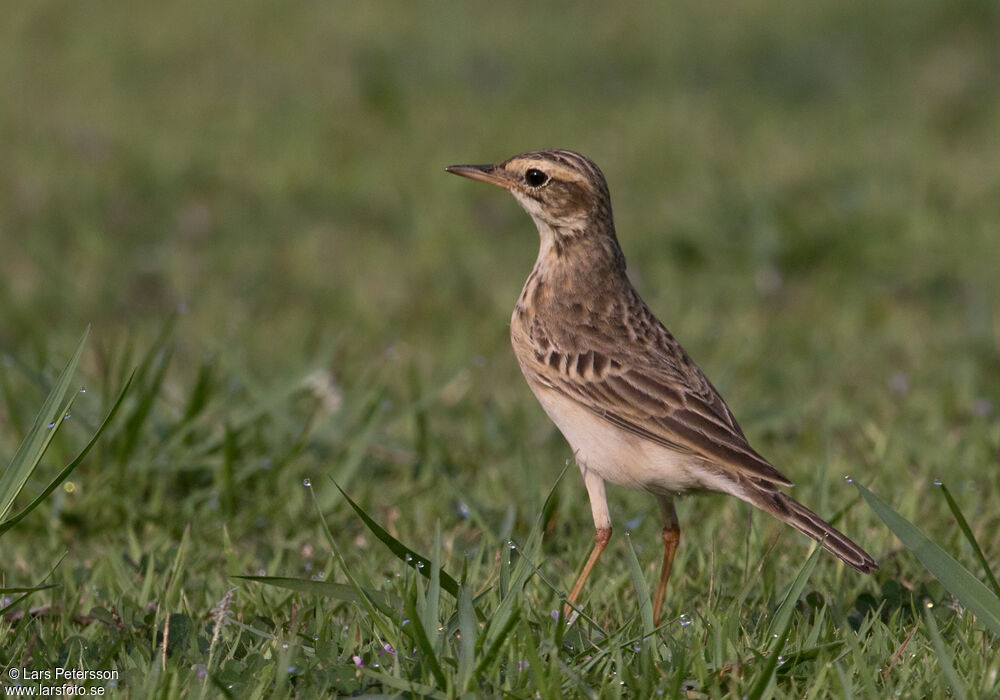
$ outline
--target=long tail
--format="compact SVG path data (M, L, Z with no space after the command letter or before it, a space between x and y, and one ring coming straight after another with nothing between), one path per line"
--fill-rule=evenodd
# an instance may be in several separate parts
M876 561L861 547L821 518L815 513L783 493L776 490L748 489L742 497L749 502L822 544L825 549L859 572L869 573L878 569Z

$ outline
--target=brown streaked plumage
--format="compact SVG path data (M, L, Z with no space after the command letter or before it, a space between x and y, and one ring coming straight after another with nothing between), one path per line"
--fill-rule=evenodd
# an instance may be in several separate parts
M878 566L862 548L779 489L793 484L752 448L720 394L631 286L614 227L609 192L601 170L589 158L567 150L545 150L521 154L496 165L457 165L446 171L506 188L535 221L540 237L539 255L516 304L511 321L511 342L524 376L541 405L572 446L587 488L596 530L595 545L567 600L574 604L592 568L611 537L611 523L605 496L605 481L649 491L657 498L663 520L664 559L654 602L654 617L658 619L680 532L673 501L675 495L701 490L729 493L760 508L816 540L854 569L867 574Z

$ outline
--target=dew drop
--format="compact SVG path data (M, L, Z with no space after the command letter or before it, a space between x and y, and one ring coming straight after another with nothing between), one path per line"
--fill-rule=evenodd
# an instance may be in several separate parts
M79 393L86 393L86 391L87 391L85 387L81 386L79 390Z
M687 627L692 624L692 620L689 614L684 613L680 616L679 620L682 627Z
M942 486L942 481L938 479L934 479L932 483L936 486Z
M405 557L405 561L408 562L408 563L413 561L413 559L411 555L410 554L406 554Z
M425 565L422 561L418 561L416 565L418 569L423 569Z
M850 483L854 482L853 481L852 477L849 475L845 475L844 478L845 482Z
M925 602L925 606L928 610L934 607L934 602L929 600Z
M55 427L56 423L52 422L53 423L49 423L47 426L48 429L51 429Z
M282 646L283 649L288 649L289 646L288 643L283 643Z
M311 479L307 477L303 479L303 486L308 488L311 487Z
M509 549L512 550L516 550L517 546L516 545L512 540L508 540L507 544Z
M67 420L71 418L71 413L67 413L63 416L63 420Z

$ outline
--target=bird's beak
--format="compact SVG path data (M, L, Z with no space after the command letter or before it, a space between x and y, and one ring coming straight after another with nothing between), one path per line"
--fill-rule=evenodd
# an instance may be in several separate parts
M455 165L444 168L447 172L472 179L482 181L509 189L512 183L503 175L498 171L496 165Z

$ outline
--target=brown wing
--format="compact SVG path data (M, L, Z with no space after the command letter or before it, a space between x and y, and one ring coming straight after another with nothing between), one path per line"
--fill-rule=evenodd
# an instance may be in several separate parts
M640 300L641 307L632 310L646 330L642 338L630 333L633 342L613 344L604 332L589 332L587 327L540 329L550 341L545 353L534 353L525 366L540 382L572 399L600 417L625 430L674 450L695 454L743 476L777 485L791 486L791 482L752 448L721 396L673 337ZM558 341L559 337L572 337L571 350Z

